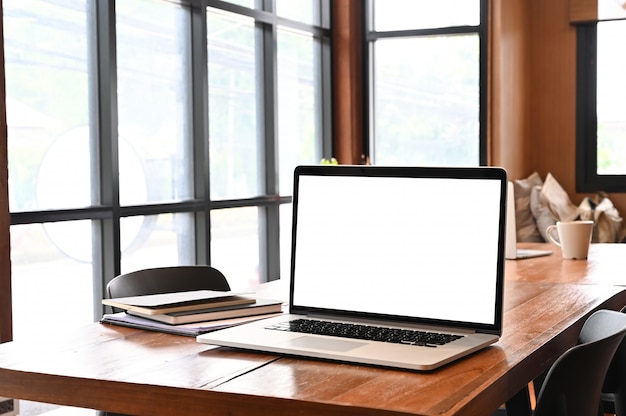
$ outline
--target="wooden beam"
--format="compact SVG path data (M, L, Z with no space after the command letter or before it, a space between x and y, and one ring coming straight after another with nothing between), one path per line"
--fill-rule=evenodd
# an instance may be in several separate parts
M584 22L597 21L598 17L598 0L570 0L570 22L575 23Z

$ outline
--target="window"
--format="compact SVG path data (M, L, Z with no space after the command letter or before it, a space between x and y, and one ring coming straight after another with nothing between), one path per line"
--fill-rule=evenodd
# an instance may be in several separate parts
M486 164L486 39L486 1L478 0L417 1L413 0L369 0L366 21L368 26L366 37L369 56L369 81L370 87L369 108L369 141L365 145L371 159L375 164L444 165L473 165Z
M622 52L622 42L626 35L626 20L614 20L582 25L577 28L578 43L577 88L577 192L605 191L610 192L626 192L626 114L623 110L626 105L626 80L622 70L626 64L626 58Z
M211 264L223 271L235 289L288 275L291 179L295 165L318 162L329 148L328 117L330 79L328 0L258 2L254 1L75 0L4 0L4 15L11 226L14 339L19 339L53 310L84 324L100 318L104 286L116 275L142 268L181 264Z

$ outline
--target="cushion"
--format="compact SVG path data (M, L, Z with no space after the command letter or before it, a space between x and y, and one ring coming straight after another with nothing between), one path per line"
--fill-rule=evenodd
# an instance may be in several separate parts
M578 208L571 201L568 195L555 178L550 173L549 172L541 189L541 198L547 205L553 216L559 221L571 221L576 219L578 215Z
M536 186L531 190L530 201L530 208L538 230L544 241L549 241L547 237L546 230L548 226L556 224L557 220L553 215L548 206L546 201L542 199L541 192L542 186Z
M614 206L612 202L604 192L594 194L593 198L585 197L578 207L579 219L584 220L591 220L595 223L593 229L592 242L609 243L623 242L626 231L623 220L618 211Z
M536 186L541 186L543 182L541 178L537 172L533 172L531 175L524 179L518 179L513 182L514 187L516 224L517 242L539 242L543 241L542 237L538 230L530 208L530 198L531 190Z

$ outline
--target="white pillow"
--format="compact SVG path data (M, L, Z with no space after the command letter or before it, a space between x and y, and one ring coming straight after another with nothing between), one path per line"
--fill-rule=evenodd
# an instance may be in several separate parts
M576 219L578 215L578 208L571 201L568 195L555 178L549 172L541 189L541 197L543 201L545 201L552 214L556 219L558 221L571 221Z

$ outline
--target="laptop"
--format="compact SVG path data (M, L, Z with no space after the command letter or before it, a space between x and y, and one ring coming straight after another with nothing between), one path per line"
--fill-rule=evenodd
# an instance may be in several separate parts
M503 169L487 167L461 168L351 166L297 166L294 177L289 313L197 336L197 342L282 354L413 370L432 370L484 348L498 340L502 330L503 300L506 173Z
M551 255L552 251L548 250L526 249L518 248L517 246L515 204L514 191L514 187L513 183L509 181L508 184L506 222L506 259L516 260Z

